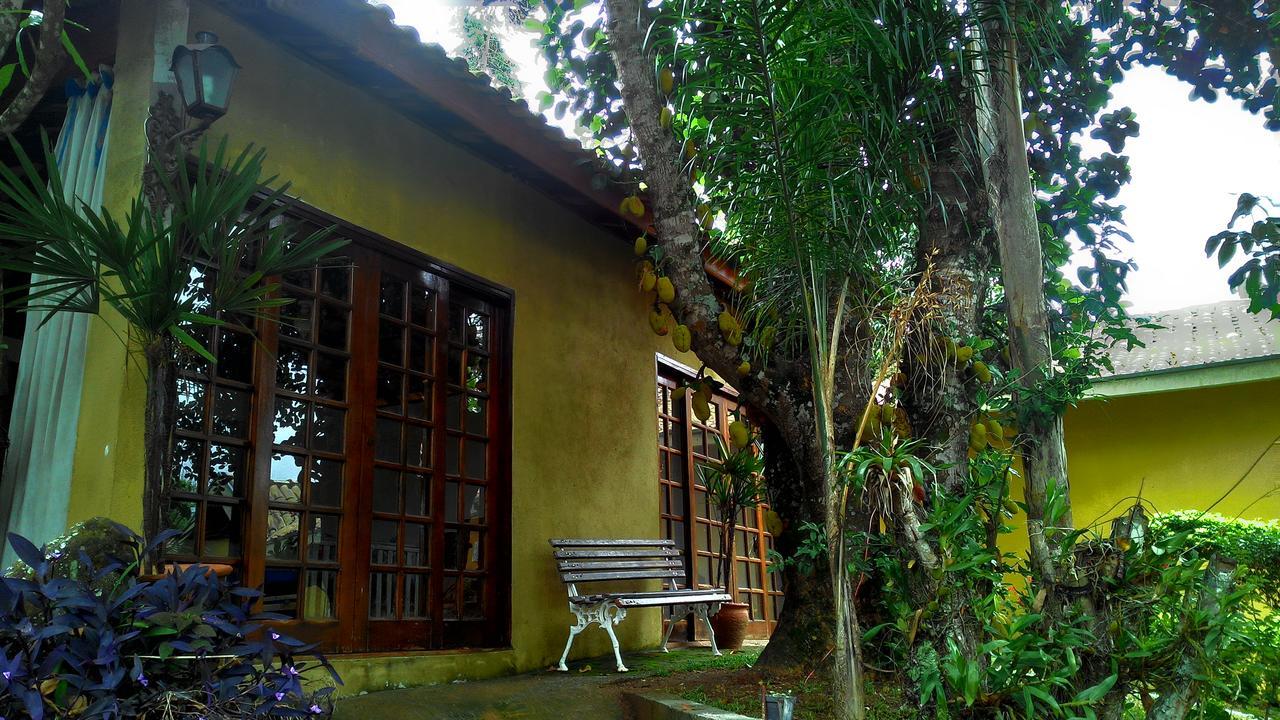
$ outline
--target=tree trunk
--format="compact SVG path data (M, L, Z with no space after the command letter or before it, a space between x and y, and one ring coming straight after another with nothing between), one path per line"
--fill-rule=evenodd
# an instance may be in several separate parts
M1067 467L1061 414L1037 402L1037 387L1054 372L1044 286L1044 260L1030 179L1020 97L1016 37L1001 20L987 22L985 29L991 63L986 79L987 96L979 127L987 133L986 183L999 250L1008 320L1011 363L1020 385L1018 396L1020 428L1027 443L1023 452L1027 527L1032 565L1037 581L1052 591L1061 575L1060 561L1070 567L1070 553L1060 553L1047 533L1047 522L1062 528L1073 528L1067 484ZM1049 487L1055 483L1066 500L1064 512L1057 518L1045 518ZM1007 2L1008 17L1017 17L1016 3Z
M46 0L43 7L43 17L36 46L35 56L30 65L31 69L25 83L6 108L0 114L0 134L9 135L20 126L43 97L66 59L66 52L62 44L62 38L66 5L65 0ZM0 40L8 31L8 27L0 23Z
M162 530L162 513L170 475L173 433L177 412L177 380L176 349L172 340L163 338L152 342L144 351L147 368L144 445L143 533L149 541Z
M799 568L794 561L784 564L782 583L785 593L785 601L777 625L757 663L758 667L773 668L806 667L815 668L825 665L834 622L832 586L827 564L820 560L809 567ZM765 447L766 476L770 487L770 507L784 522L784 531L774 538L777 552L789 560L799 557L802 543L813 539L800 527L802 519L822 518L821 495L822 480L806 473L784 437L772 423L765 422L760 425L761 438Z
M1203 678L1222 640L1207 643L1205 637L1183 639L1183 655L1170 683L1162 689L1147 715L1148 720L1183 720L1194 706ZM1199 610L1212 620L1219 614L1221 598L1230 590L1236 565L1234 562L1214 556L1206 568L1199 596L1196 600Z

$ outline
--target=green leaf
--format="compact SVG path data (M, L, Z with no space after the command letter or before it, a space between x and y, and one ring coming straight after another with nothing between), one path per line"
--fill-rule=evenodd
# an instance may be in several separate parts
M65 29L60 36L61 44L73 62L83 75L86 81L92 80L92 73L78 51L75 47Z
M1220 268L1225 268L1235 254L1236 246L1235 242L1225 242L1220 248L1218 252L1217 260Z
M3 93L11 83L13 75L18 66L15 62L0 66L0 93Z
M180 326L176 324L169 326L170 333L186 346L213 364L217 361L210 351L206 349L203 345Z

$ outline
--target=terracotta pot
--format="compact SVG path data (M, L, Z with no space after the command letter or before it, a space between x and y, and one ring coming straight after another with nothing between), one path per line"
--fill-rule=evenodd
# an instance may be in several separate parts
M206 569L206 574L212 574L219 577L226 577L234 571L234 567L227 564L205 563L167 563L162 567L162 572L156 573L145 573L139 574L139 580L153 582L162 579L166 574L181 572L192 566L198 566Z
M722 604L719 611L711 618L712 626L714 630L716 643L720 650L740 650L746 638L750 619L750 606L744 603L731 602Z

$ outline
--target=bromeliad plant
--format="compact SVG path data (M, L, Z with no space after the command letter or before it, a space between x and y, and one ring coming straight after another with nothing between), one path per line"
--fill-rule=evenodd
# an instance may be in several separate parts
M259 592L232 584L196 565L149 583L136 578L141 559L155 552L172 533L162 534L149 545L120 525L122 537L132 538L136 548L126 556L96 563L83 551L72 573L54 573L61 559L48 548L41 549L13 533L8 539L29 574L0 578L0 716L12 718L194 718L297 718L328 714L333 686L310 687L312 670L324 670L333 684L342 682L325 659L302 643L273 630L265 623L278 618L251 612Z
M754 445L747 443L735 449L729 447L717 433L714 437L718 450L718 460L697 467L701 480L707 489L708 498L716 510L721 524L719 557L714 584L725 589L732 597L737 598L736 587L732 587L730 572L734 561L737 522L741 512L758 506L764 493L764 457Z
M285 218L287 183L270 190L274 177L263 179L264 151L248 147L232 157L224 139L211 157L203 144L193 165L181 163L174 177L160 178L172 207L156 211L140 196L133 201L122 221L107 211L67 197L46 137L43 173L16 142L12 144L21 169L0 167L0 236L7 241L0 249L0 267L31 273L32 284L7 291L29 310L102 314L108 309L126 322L129 347L143 355L146 372L146 404L144 433L145 475L142 529L149 538L159 534L163 500L171 463L172 433L177 412L177 361L181 353L196 353L212 363L217 361L196 336L218 326L247 324L289 301L277 296L274 276L313 266L346 243L330 237L331 228L301 236Z

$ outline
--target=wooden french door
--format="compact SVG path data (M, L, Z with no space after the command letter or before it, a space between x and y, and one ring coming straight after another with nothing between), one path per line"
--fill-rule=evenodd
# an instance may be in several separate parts
M282 295L291 299L276 322L259 322L256 344L248 333L226 328L209 338L219 363L188 362L183 369L177 469L167 517L189 529L169 547L174 559L233 562L248 584L263 587L263 609L290 618L280 623L288 632L336 652L505 646L509 639L509 295L412 253L369 240L348 245L331 263L280 278Z
M660 524L664 537L675 540L685 557L688 587L711 588L719 557L720 539L723 527L696 470L698 466L719 459L715 435L728 442L728 425L738 404L735 396L728 391L717 393L710 402L712 412L705 424L693 415L688 392L678 398L675 389L692 374L674 364L660 363L656 389L658 429ZM763 506L742 511L737 523L734 558L729 581L736 588L738 601L750 605L751 624L750 633L757 637L768 637L781 611L782 593L779 575L768 571L768 552L773 546L773 536L765 529L764 518L767 507ZM685 628L689 638L694 628Z

